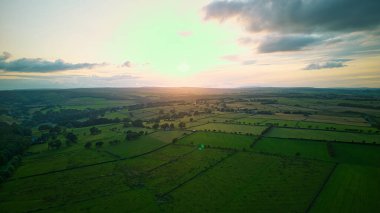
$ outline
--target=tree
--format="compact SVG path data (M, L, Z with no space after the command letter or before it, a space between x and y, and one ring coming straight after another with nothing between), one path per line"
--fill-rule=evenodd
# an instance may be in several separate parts
M179 128L184 129L186 125L184 122L181 122L178 124Z
M108 142L110 143L108 144L112 145L116 145L120 143L120 140L113 140Z
M90 134L92 135L96 135L101 133L101 130L96 127L92 127L91 129L90 127Z
M38 128L39 131L50 130L52 127L50 125L44 124L42 126L41 124Z
M169 127L171 128L169 129L174 129L174 124L172 122Z
M56 135L61 133L62 132L62 128L60 126L56 125L55 127L49 129L49 133L54 135L55 134Z
M129 141L135 139L136 139L141 135L140 133L129 130L128 130L126 134L126 140Z
M101 141L95 143L96 148L101 148L103 146L103 142Z
M139 119L132 121L132 126L137 127L144 127L143 121Z
M154 129L158 129L159 128L159 124L158 123L154 123L156 124L153 124L152 128Z
M169 124L167 123L163 123L165 124L161 124L161 129L167 130L165 129L169 128Z
M57 140L50 141L48 144L48 147L52 149L59 149L61 147L62 143L59 139L55 139Z
M66 138L70 145L70 143L77 143L78 138L77 137L74 133L70 132L66 135Z
M190 118L190 122L193 122L194 119L192 118Z
M91 142L88 142L83 146L87 149L91 148L92 144Z

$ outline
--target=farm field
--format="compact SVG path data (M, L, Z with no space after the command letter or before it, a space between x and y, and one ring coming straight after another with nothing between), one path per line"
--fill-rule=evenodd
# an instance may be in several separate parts
M254 136L238 135L229 134L225 133L203 132L196 132L177 141L176 144L199 145L204 144L207 148L208 146L212 147L229 148L233 149L246 150L250 149L250 147L255 138Z
M311 130L303 129L281 128L272 128L270 132L266 135L269 137L287 138L302 139L320 140L327 141L351 142L354 143L363 143L380 144L380 134L365 134L346 132L327 131L323 130Z
M200 211L204 209L211 212L221 211L232 212L242 211L245 212L249 211L270 212L281 211L285 209L290 212L299 212L304 211L323 183L324 179L332 168L332 164L313 161L301 161L293 159L245 153L239 153L232 156L202 176L187 184L170 194L174 202L170 203L164 204L164 209L171 212L182 212L190 208L194 211ZM273 201L277 204L273 206Z
M380 184L376 179L380 174L380 167L370 167L347 164L340 164L337 168L312 207L311 212L372 212L380 207L379 203L373 198L378 198L380 194L379 190Z
M71 90L59 91L59 98L54 98L57 91L38 91L38 96L20 91L0 94L5 103L0 103L0 213L47 212L169 212L215 212L376 212L380 207L377 201L380 175L380 118L374 113L362 114L366 109L347 111L345 106L333 113L325 111L326 107L337 108L339 103L348 103L344 96L331 100L315 99L306 97L319 97L321 90L316 94L300 89L301 94L277 92L271 89L263 93L252 90L227 90L220 93L210 89L210 93L175 93L168 95L168 89L89 89L76 91L74 97ZM363 104L377 104L376 95L368 102L367 92L361 95L351 94L365 100ZM49 98L50 102L44 102L42 97ZM40 97L37 102L33 97Z
M298 157L312 159L330 161L334 160L329 156L326 143L322 142L318 142L305 140L295 139L270 138L263 138L254 145L253 150L256 152L282 155L294 157Z
M241 125L237 124L214 123L213 123L209 123L195 127L191 127L192 130L196 130L205 131L205 130L221 132L235 133L244 134L248 134L259 135L263 131L267 128L266 127L260 126Z
M332 148L334 152L334 159L338 162L344 163L364 165L373 166L380 166L380 157L378 153L380 152L380 147L371 145L353 144L336 143L332 143Z

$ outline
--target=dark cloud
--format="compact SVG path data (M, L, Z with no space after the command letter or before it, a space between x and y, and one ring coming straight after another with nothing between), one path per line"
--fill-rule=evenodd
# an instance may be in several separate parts
M214 1L207 5L204 9L206 13L206 19L216 19L222 21L231 18L238 18L245 26L248 31L255 32L263 31L293 33L330 32L344 31L347 32L367 30L372 30L380 25L380 1L376 0L278 0L260 0L230 1L225 0L221 1Z
M347 66L348 65L344 64L345 62L352 61L352 59L334 59L336 60L326 61L328 62L314 63L310 64L305 67L304 70L317 70L324 69L335 68L339 68Z
M38 58L23 58L15 60L10 61L8 60L11 56L9 53L5 52L0 57L0 70L10 71L15 72L40 72L38 73L52 72L68 70L75 70L87 68L91 69L95 66L101 65L100 64L86 63L79 63L77 64L67 63L62 60L48 61Z
M285 36L271 36L267 37L264 41L259 44L258 49L259 52L262 53L283 52L286 51L297 51L301 50L307 46L320 42L323 39L317 37L302 35L287 35Z

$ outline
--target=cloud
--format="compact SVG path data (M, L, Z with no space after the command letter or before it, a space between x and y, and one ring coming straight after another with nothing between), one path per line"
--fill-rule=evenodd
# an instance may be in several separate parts
M248 60L244 61L240 64L245 65L251 65L256 63L256 61L254 60Z
M125 61L122 65L122 67L126 67L130 68L132 66L130 61Z
M248 37L242 37L238 39L238 43L242 45L244 45L251 44L253 41L254 40Z
M302 35L288 35L284 36L268 36L264 41L259 44L258 48L258 52L263 53L281 52L288 51L298 51L303 49L305 47L319 42L323 39L312 36Z
M221 59L232 62L236 62L240 61L240 57L237 55L225 55L221 57Z
M10 58L11 57L13 56L8 52L3 52L2 56L1 54L0 57L0 61L6 60Z
M300 33L325 32L347 32L371 30L380 26L380 1L372 0L364 0L360 1L354 0L260 0L230 1L224 0L222 1L214 1L204 7L206 15L205 19L215 19L220 21L235 18L243 24L248 31L253 32L267 31L271 32Z
M11 61L7 61L11 57L11 53L3 52L3 55L0 56L0 70L16 72L36 72L41 73L61 71L68 70L75 70L88 68L89 69L102 64L86 63L76 63L78 64L67 63L60 59L53 61L48 61L38 58L23 58Z
M352 61L352 59L334 59L336 60L326 61L328 62L312 63L310 64L305 67L304 70L317 70L324 69L335 68L339 68L347 66L348 65L344 64L345 62Z

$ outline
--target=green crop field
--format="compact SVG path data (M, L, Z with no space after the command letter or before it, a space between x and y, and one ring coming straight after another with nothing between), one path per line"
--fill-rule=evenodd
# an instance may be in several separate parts
M277 212L285 210L291 212L303 212L318 191L327 175L332 168L332 164L312 161L307 161L293 160L289 158L284 158L244 153L240 153L232 156L208 171L203 175L196 179L184 185L180 188L170 193L171 201L163 205L165 210L172 212L183 212L190 208L196 212L206 209L211 212L225 211L226 212L248 212L252 211L263 212Z
M105 150L115 155L123 157L130 157L132 156L141 154L160 147L168 143L165 142L148 136L144 136L140 138L139 139L130 141L126 141L116 145L109 145L108 147L104 147L104 151Z
M380 205L377 199L380 195L380 183L378 178L380 174L380 168L376 167L370 167L347 164L342 164L337 167L332 176L328 182L312 207L311 212L374 212L378 210Z
M328 153L326 143L322 142L317 142L305 140L295 139L270 138L263 138L257 142L252 150L258 152L283 155L288 156L307 158L313 159L326 160L332 160Z
M182 130L174 130L172 131L158 131L151 134L150 133L150 137L163 141L169 143L173 142L174 139L177 139L184 136L184 135L192 133L190 131Z
M338 162L354 164L366 165L375 166L380 166L380 146L365 145L357 144L349 144L337 143L333 143L332 148L334 152L334 159Z
M272 128L270 132L266 135L269 137L287 138L310 139L314 140L337 141L344 142L367 143L371 143L380 144L380 134L365 134L346 132L327 131L319 130L296 129L286 128Z
M177 142L176 143L180 144L195 145L199 145L201 144L212 147L228 148L239 149L250 149L250 145L251 145L255 138L254 136L238 135L224 133L202 132L197 132L192 134L181 139Z

